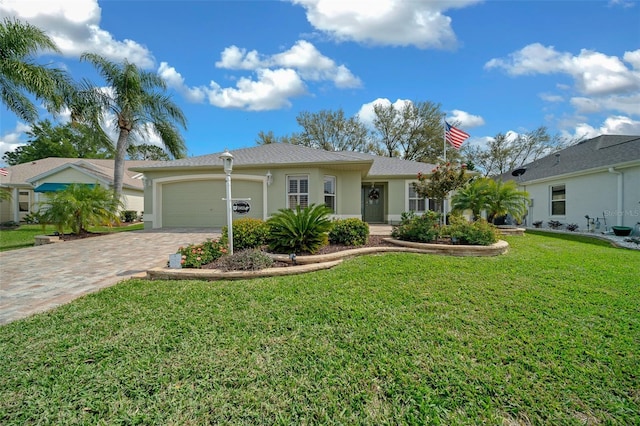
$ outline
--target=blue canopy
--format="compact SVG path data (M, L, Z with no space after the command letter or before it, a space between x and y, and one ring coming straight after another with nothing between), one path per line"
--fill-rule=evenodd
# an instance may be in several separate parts
M63 190L73 183L43 183L35 188L33 192L42 192L40 193L49 192L55 192ZM81 184L89 186L93 188L97 184Z

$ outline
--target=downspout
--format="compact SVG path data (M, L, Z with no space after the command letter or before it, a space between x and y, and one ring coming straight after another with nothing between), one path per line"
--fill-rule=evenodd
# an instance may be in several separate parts
M13 209L13 221L17 223L21 222L20 221L19 212L19 188L15 186L12 190L13 194L12 193Z
M623 205L624 207L623 198L623 184L624 182L623 177L623 173L619 171L615 170L615 168L611 167L608 169L608 173L617 174L617 210L616 217L617 215L616 224L618 226L623 226Z

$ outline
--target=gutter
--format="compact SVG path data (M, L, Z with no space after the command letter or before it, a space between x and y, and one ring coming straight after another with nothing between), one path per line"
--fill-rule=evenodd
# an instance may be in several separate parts
M617 176L617 218L616 222L617 226L623 226L623 213L622 215L624 205L623 202L624 192L623 194L624 182L624 175L622 172L618 171L613 167L608 168L609 173L618 175Z

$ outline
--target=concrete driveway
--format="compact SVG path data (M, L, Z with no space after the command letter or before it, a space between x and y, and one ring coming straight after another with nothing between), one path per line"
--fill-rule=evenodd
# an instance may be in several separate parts
M134 276L144 276L147 269L166 264L170 254L175 253L180 246L204 241L208 238L216 238L220 236L220 229L168 229L125 232L4 252L0 252L0 325L65 304L81 296L98 290Z

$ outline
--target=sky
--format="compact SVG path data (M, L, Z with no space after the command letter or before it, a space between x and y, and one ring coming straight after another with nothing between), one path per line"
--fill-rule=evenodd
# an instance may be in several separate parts
M167 83L169 95L187 116L187 130L183 131L189 157L254 146L260 131L282 136L301 131L295 119L299 113L342 109L348 117L356 115L370 124L374 104L438 103L448 119L472 136L464 143L482 145L498 134L521 134L545 125L550 133L570 138L586 138L606 134L640 134L640 2L627 0L552 1L402 0L185 0L0 0L0 17L20 18L44 30L59 47L61 54L42 53L34 61L66 69L77 82L86 78L98 86L105 85L91 65L78 59L83 52L97 53L115 62L129 61L150 72L157 72ZM0 104L0 155L25 143L29 126ZM53 118L62 124L70 119L65 112ZM160 143L153 134L147 142ZM40 118L50 118L43 109Z

